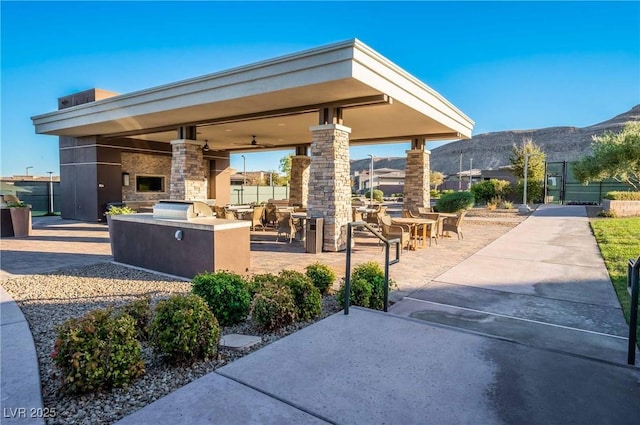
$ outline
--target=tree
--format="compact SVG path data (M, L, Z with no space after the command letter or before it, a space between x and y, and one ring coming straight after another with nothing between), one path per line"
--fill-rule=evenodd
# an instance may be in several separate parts
M525 138L521 146L513 145L512 150L512 154L509 159L511 164L514 175L520 179L518 190L521 196L524 186L524 179L525 161L527 164L527 197L526 202L532 201L541 200L543 195L545 172L545 165L546 155L539 146L535 144L531 138Z
M512 166L513 174L520 179L524 179L525 155L528 155L527 166L527 179L536 180L544 180L545 166L545 162L546 156L540 147L533 142L531 138L525 138L521 146L519 147L514 144L512 148L512 154L509 159Z
M292 160L293 154L289 154L286 156L281 158L279 167L280 171L284 174L287 182L289 182L291 177L291 172Z
M593 136L592 150L594 154L583 157L572 166L574 176L584 184L594 181L610 178L630 186L640 192L640 122L628 122L620 133L607 132L599 136Z
M444 182L444 174L438 171L430 171L430 186L434 189L435 189Z

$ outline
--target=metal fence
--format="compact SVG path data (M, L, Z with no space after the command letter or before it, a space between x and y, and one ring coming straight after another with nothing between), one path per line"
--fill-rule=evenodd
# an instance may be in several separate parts
M231 185L231 196L230 202L233 204L244 204L266 202L270 199L289 199L289 186L257 186L235 185Z
M16 193L17 197L23 202L32 206L32 213L34 216L47 214L50 210L50 181L15 181L13 186L28 190L28 191L21 191ZM53 182L53 212L60 212L60 182Z

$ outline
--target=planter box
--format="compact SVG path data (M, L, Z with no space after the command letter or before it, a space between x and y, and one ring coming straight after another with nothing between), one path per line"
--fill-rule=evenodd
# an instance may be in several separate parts
M621 217L640 216L640 201L613 200L604 199L603 202L603 207L604 211L613 211L617 217Z
M30 236L32 226L31 209L27 207L18 208L14 207L10 207L10 212L14 235L16 237L26 237Z

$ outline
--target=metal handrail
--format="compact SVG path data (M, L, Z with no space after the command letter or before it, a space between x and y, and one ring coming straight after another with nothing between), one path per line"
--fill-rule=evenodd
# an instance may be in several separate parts
M388 312L389 272L389 266L399 262L400 258L400 238L387 239L370 226L369 224L363 221L355 221L347 223L347 237L346 262L344 308L344 314L349 315L350 297L350 289L351 261L352 229L355 227L364 227L366 228L385 244L385 267L384 290L384 312ZM390 262L389 257L389 249L391 244L396 244L396 258Z
M630 258L628 263L627 288L631 296L628 347L628 365L635 365L635 361L637 338L638 299L640 282L640 256L635 261Z

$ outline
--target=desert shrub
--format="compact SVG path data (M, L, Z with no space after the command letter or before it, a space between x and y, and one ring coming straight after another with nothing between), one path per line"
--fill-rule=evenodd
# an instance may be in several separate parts
M624 191L612 191L605 194L604 199L613 200L639 201L640 201L640 192Z
M148 329L152 314L151 309L151 301L149 297L145 297L145 298L132 301L118 308L117 311L120 314L127 314L133 318L135 326L137 338L142 341L147 339L148 335Z
M598 213L599 218L600 217L609 218L616 218L617 216L614 210L609 210L607 211L602 211Z
M79 319L70 319L56 329L57 337L54 350L51 355L55 363L62 371L62 390L71 393L82 393L125 386L144 373L144 365L141 355L141 345L137 340L134 319L127 314L114 315L111 309L91 311Z
M436 202L436 207L439 212L452 213L458 212L459 210L468 209L474 206L474 198L472 193L465 191L455 192L441 196L441 198Z
M104 214L105 215L119 215L130 214L134 214L137 212L136 211L127 206L123 206L109 205L109 206L107 210Z
M504 209L513 209L514 207L514 206L513 202L509 201L503 200L501 204L501 207Z
M291 324L296 320L296 308L291 291L288 287L282 286L275 284L266 284L253 298L251 309L251 315L252 319L259 328L267 331L276 330Z
M298 320L303 321L309 320L320 315L322 306L322 297L319 291L313 284L310 278L303 273L291 270L282 270L278 277L279 284L289 288L293 297L294 303L296 307L296 316Z
M158 303L150 328L150 343L156 352L165 358L170 363L190 362L200 359L213 357L217 352L217 347L220 337L220 326L203 298L194 294L187 295L176 295Z
M246 319L249 312L251 301L251 295L249 291L249 285L247 281L239 275L231 272L222 271L214 273L207 272L196 275L192 282L192 292L197 295L201 296L207 303L221 326L226 326L238 323Z
M430 198L437 199L441 196L441 192L436 189L430 189Z
M252 297L262 289L265 285L277 283L278 279L277 275L270 273L263 274L259 274L253 275L251 279L248 283L248 286L251 297Z
M445 195L453 193L454 193L456 192L452 189L446 189L444 190L440 191L441 195Z
M370 283L363 279L352 279L350 283L350 305L355 305L369 308L373 289ZM336 295L336 299L340 306L344 306L345 296L345 282L343 281L341 286Z
M497 198L493 198L487 202L486 206L488 210L493 211L497 209L501 202L501 199Z
M331 288L336 278L335 272L333 270L330 266L317 262L306 267L306 275L312 282L315 287L319 290L321 294L327 294Z
M374 189L373 192L373 198L375 201L382 202L384 194L383 191ZM366 197L364 198L370 199L371 197L371 193L370 191L366 191L364 196Z
M490 179L478 183L471 186L470 191L473 195L476 202L481 203L489 203L494 198L505 198L511 191L511 187L509 182L505 180Z

